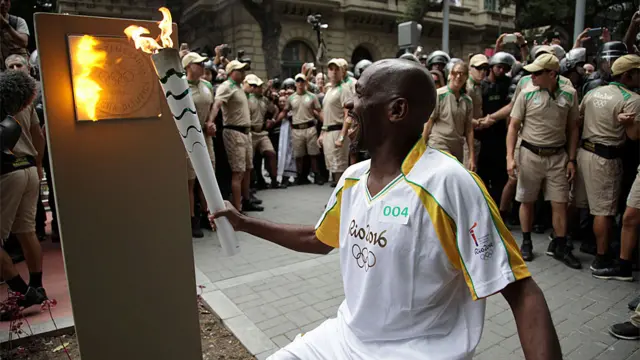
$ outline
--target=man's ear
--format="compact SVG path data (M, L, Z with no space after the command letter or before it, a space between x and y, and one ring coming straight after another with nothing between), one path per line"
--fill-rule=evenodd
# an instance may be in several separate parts
M408 114L408 101L403 98L399 98L394 100L389 104L388 109L388 117L391 122L396 122L405 119Z

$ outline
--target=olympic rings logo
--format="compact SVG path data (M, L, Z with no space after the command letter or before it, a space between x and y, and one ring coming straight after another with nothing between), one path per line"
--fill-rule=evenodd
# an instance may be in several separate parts
M484 253L480 256L481 260L487 260L491 258L493 254L493 252L492 250L488 250L488 251Z
M595 99L594 102L594 106L597 108L602 108L606 106L607 102L606 100L600 99Z
M352 246L352 254L356 261L357 267L363 268L366 273L370 268L374 267L377 261L375 254L367 249L366 247L361 248L357 243Z

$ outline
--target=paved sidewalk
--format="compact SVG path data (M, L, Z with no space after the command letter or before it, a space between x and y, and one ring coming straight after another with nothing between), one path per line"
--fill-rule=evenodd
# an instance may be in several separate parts
M257 359L263 359L288 343L299 333L313 329L327 318L334 317L344 297L337 251L325 256L300 254L242 233L238 234L241 247L240 255L232 257L223 257L217 236L207 232L204 239L194 239L194 252L197 284L205 285L203 299ZM543 254L548 244L547 236L535 235L534 242L537 259L527 265L544 292L567 360L640 360L640 341L620 341L608 334L607 329L613 323L627 321L630 313L626 305L640 289L638 282L628 283L598 280L591 277L588 267L592 257L577 253L584 266L584 270L576 271ZM261 191L258 196L264 200L265 213L253 213L258 217L284 223L301 224L315 224L332 190L326 186L309 185L281 190ZM505 300L499 295L488 300L484 333L474 359L501 360L524 360L513 316Z

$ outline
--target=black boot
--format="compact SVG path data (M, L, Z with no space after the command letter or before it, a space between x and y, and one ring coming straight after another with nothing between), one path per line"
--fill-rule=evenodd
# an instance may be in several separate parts
M195 238L200 238L204 237L204 235L200 226L200 218L195 216L191 218L191 223L192 237Z
M274 177L274 179L273 177L269 186L270 189L283 189L287 188L287 181L286 181L283 179L282 183L280 183L276 180L278 179Z
M315 184L321 186L325 184L325 181L322 176L318 173L316 173L315 176L314 180Z
M206 212L202 212L200 216L200 222L201 228L203 228L211 231L213 230L209 221L208 216Z
M556 254L557 248L557 244L555 240L556 239L552 239L550 243L546 252L547 255L551 256L555 256Z
M582 267L581 262L574 256L572 252L572 248L568 246L565 246L563 252L562 257L558 260L561 260L564 264L573 269L581 269Z
M521 248L521 254L523 258L523 260L528 261L532 261L534 258L532 243L531 241L523 241Z
M251 201L249 201L243 200L242 205L242 211L245 212L260 212L264 211L264 208L255 203Z
M580 247L580 252L592 255L596 256L597 252L597 245L593 243L590 243L585 240L583 240Z
M596 256L590 267L590 271L594 272L608 268L612 267L613 266L613 262L607 253L606 255L596 255Z
M46 294L43 288L38 289L31 287L29 287L26 293L17 303L18 308L14 309L7 310L3 310L0 314L0 321L11 321L20 318L20 308L25 309L30 307L36 305L42 304L47 298Z
M256 197L254 193L250 193L250 195L249 202L255 205L260 205L264 202L262 200Z

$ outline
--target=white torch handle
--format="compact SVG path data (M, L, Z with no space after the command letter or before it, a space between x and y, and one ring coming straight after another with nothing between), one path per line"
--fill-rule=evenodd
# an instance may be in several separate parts
M215 211L222 210L225 206L213 168L205 140L204 135L189 88L179 56L178 50L171 48L166 48L151 56L162 88L176 125L196 174L210 210ZM239 253L239 248L235 232L226 217L215 220L221 245L225 254L229 256Z

